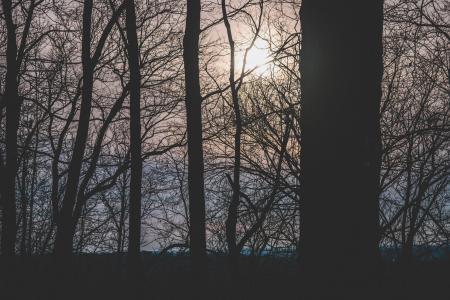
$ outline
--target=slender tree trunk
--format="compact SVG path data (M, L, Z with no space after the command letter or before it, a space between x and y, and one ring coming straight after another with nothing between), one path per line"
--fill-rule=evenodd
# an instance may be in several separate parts
M62 202L61 209L58 213L54 212L57 219L57 224L54 249L55 260L54 271L54 280L56 283L55 293L54 297L58 298L67 293L73 280L73 268L71 257L73 250L73 238L75 234L76 224L73 217L73 212L78 191L81 170L88 134L90 119L92 99L94 67L94 63L91 57L91 31L93 4L93 0L85 0L83 6L82 34L81 55L83 78L83 85L81 93L81 102L79 115L79 119L74 146L69 164L64 196ZM57 210L59 205L57 202L53 203L53 209ZM51 200L57 201L57 198Z
M20 190L20 200L21 208L20 206L21 216L21 230L20 253L21 257L26 255L26 247L27 227L28 229L27 223L28 219L27 212L27 185L26 181L28 174L28 153L25 153L22 158L22 168Z
M139 53L136 26L135 4L133 0L128 0L126 11L126 30L128 42L127 46L130 72L130 144L131 166L130 191L130 207L129 220L130 228L128 250L129 255L138 256L140 252L141 213L141 195L142 173L141 144L140 104L140 78Z
M409 207L411 200L411 193L414 188L412 182L413 173L412 175L413 168L412 155L414 140L415 135L413 130L408 141L408 145L406 159L406 191L404 195L404 209L401 220L401 242L402 248L401 261L407 265L409 265L410 261L409 259L411 256L409 250L407 246L408 226L407 221L411 211ZM414 128L415 131L415 125Z
M32 255L33 250L32 243L32 237L34 217L34 206L35 188L37 177L37 153L39 137L39 133L40 131L38 126L35 137L36 140L33 154L32 167L32 174L30 191L29 206L29 215L28 228L27 247L27 251L28 255ZM37 120L37 113L35 118Z
M90 54L92 14L93 4L92 0L84 0L83 15L82 50L83 84L81 105L78 125L75 143L71 160L69 166L66 187L61 210L58 216L58 223L55 241L55 254L62 256L70 255L72 251L74 231L74 227L72 215L77 193L81 169L88 133L92 100L93 78L94 68Z
M26 253L31 257L33 249L32 242L32 237L34 217L34 205L35 189L37 178L37 171L38 167L37 162L37 152L39 144L40 130L40 124L38 124L39 114L39 108L36 106L34 114L34 121L36 122L37 126L36 130L34 134L35 135L34 148L32 160L31 183L30 189L29 200L29 215L27 235L26 242ZM39 103L39 92L40 91L36 90L35 95L35 101ZM39 84L39 80L36 76L35 81L36 88ZM34 54L35 60L37 57L37 49ZM34 66L37 70L37 61Z
M229 255L229 264L232 276L237 280L238 274L238 263L240 251L237 246L236 229L238 214L238 209L240 201L240 181L241 159L241 146L242 122L238 91L235 82L235 44L232 35L231 26L228 19L225 0L221 0L222 13L227 33L228 41L230 49L229 81L231 92L233 108L235 119L234 152L233 177L232 188L233 188L231 200L228 209L228 213L226 221L226 238Z
M118 231L117 246L117 253L122 254L124 247L125 224L125 220L126 200L126 188L127 176L127 172L124 172L122 176L123 180L121 184L120 203L120 211Z
M301 186L302 190L300 259L302 268L302 292L310 299L367 299L374 295L372 289L378 262L378 212L379 208L378 197L381 150L379 111L381 95L383 0L360 1L356 0L339 1L331 0L305 0L302 4L301 14L302 34L301 64L300 69L302 75L301 132Z
M202 137L202 124L201 105L202 99L200 90L199 71L199 49L200 19L201 5L200 0L187 0L187 12L185 33L183 43L183 55L185 70L186 100L188 151L188 177L189 199L189 210L190 226L189 230L190 244L190 251L194 276L199 286L201 286L201 281L205 278L206 266L206 244L205 221L204 172Z
M21 103L18 92L18 76L17 51L16 34L15 30L16 26L13 22L12 9L12 4L10 0L2 0L3 12L6 24L7 38L6 63L7 63L5 91L3 97L6 104L6 161L4 179L2 191L2 201L3 207L2 218L1 251L2 255L7 256L14 255L17 228L16 227L16 208L15 179L18 166L17 157L17 136Z
M130 73L130 143L131 171L130 183L129 228L128 251L128 261L130 286L132 295L138 296L142 286L141 283L140 245L141 229L141 195L142 173L141 142L140 103L140 77L139 54L138 41L136 23L135 4L133 0L127 0L126 13L126 27L128 58Z
M82 35L81 56L83 75L83 85L81 95L81 103L78 126L72 156L69 165L66 186L61 209L57 216L57 228L54 253L60 256L66 256L71 254L73 246L73 240L81 209L85 203L80 203L75 207L77 197L84 198L79 193L79 186L81 169L88 136L91 110L95 67L99 60L104 46L110 32L125 7L124 1L114 12L111 18L101 34L96 47L91 57L91 28L92 22L93 0L85 0L83 6L83 26ZM57 208L57 203L54 203L54 208Z

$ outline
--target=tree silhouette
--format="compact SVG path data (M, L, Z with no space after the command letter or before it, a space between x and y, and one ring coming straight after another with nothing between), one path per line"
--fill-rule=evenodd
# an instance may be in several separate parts
M200 17L201 5L200 0L187 1L186 24L185 33L183 41L183 56L185 69L186 109L186 114L188 146L188 177L189 199L189 238L193 272L198 283L205 278L206 266L206 243L205 220L204 172L202 130L202 99L200 91L199 66L199 47L200 25ZM199 284L197 288L202 287Z
M236 64L236 49L231 26L228 16L226 1L222 0L221 3L222 14L227 34L227 38L230 50L229 83L230 87L235 126L234 141L234 151L233 174L232 178L228 176L233 191L228 209L226 223L225 221L227 245L229 254L229 262L232 276L238 283L238 261L241 251L251 234L249 234L240 240L237 237L236 228L238 221L238 209L240 204L241 192L240 184L241 164L241 138L243 130L243 122L241 114L241 105L239 97L239 91L242 86L244 78L246 59L247 59L249 50L253 47L259 33L261 26L263 10L263 1L259 1L259 10L258 19L253 21L257 24L249 46L244 51L244 57L238 79L235 78ZM255 231L255 228L250 231Z
M111 18L103 31L92 56L91 54L92 30L92 22L93 0L86 0L83 5L83 23L81 51L83 78L83 82L81 94L81 104L75 142L69 166L66 185L61 207L57 220L57 230L55 238L55 247L54 251L56 255L66 256L72 253L73 240L77 224L83 205L83 201L77 201L82 163L88 137L90 118L92 106L92 97L95 67L98 63L110 31L125 7L124 2L115 10Z
M16 60L17 52L16 34L12 16L12 3L8 0L4 0L2 3L5 19L7 31L7 45L6 56L7 62L6 85L5 91L2 100L2 106L5 105L6 109L6 164L2 172L2 187L1 196L3 212L2 221L1 250L3 255L14 255L15 251L16 231L16 206L15 183L17 164L17 132L19 123L20 105L20 100L18 92L17 73L18 75L18 64Z
M318 299L326 297L353 299L362 299L371 285L375 274L378 257L378 194L381 151L379 110L381 95L382 63L382 17L383 1L315 1L303 1L301 10L302 40L300 73L301 77L301 202L300 255L305 293Z
M142 174L141 144L140 105L140 77L139 54L138 42L136 28L136 17L134 1L128 0L126 11L126 29L128 42L127 44L130 73L130 141L131 163L130 194L130 212L129 217L130 229L128 249L129 256L139 257L140 249L141 215L141 196Z
M142 175L141 141L140 90L141 83L140 80L140 58L137 33L135 5L134 0L126 0L126 18L125 20L126 26L128 59L129 65L130 78L129 82L130 88L130 156L131 164L130 169L131 175L130 179L129 216L128 264L129 270L128 279L130 282L130 295L137 298L140 294L142 277L140 272L141 266L140 253L141 239L141 197Z
M0 98L0 109L6 108L6 124L5 129L6 159L6 163L1 162L0 171L0 203L3 207L1 243L1 254L7 256L14 255L17 229L16 218L16 177L18 169L18 133L21 108L23 103L23 97L19 97L19 90L20 72L26 53L31 48L27 44L31 25L36 7L40 5L43 1L31 1L26 11L22 30L21 32L17 31L18 25L14 20L14 14L15 8L11 0L2 0L3 13L6 27L6 63L5 90L2 98Z

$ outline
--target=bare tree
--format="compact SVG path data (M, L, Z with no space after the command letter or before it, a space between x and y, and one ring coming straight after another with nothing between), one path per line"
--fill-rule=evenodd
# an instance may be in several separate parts
M36 7L40 5L43 1L30 1L29 5L25 10L24 22L22 32L20 33L19 46L17 43L18 38L17 25L14 20L14 14L15 8L10 0L2 1L3 14L5 19L7 34L7 38L6 61L7 65L5 90L0 102L1 109L6 108L6 161L5 166L2 166L2 185L0 189L3 208L2 224L1 247L2 254L7 255L13 255L15 251L16 231L16 176L18 168L18 148L17 148L20 112L23 101L23 97L19 97L19 90L20 72L26 53L32 48L28 43L28 38Z
M449 174L450 162L445 150L450 140L449 131L449 83L448 64L445 60L449 27L445 25L445 3L438 1L423 1L413 2L398 0L386 2L384 46L385 71L383 83L382 122L383 160L380 185L382 246L393 249L399 254L393 259L400 259L407 268L417 260L429 257L434 250L448 247L449 235L447 226L449 216L444 204L448 199Z
M238 208L240 203L241 193L240 183L241 163L241 138L243 127L239 97L239 90L242 85L245 71L246 59L249 51L253 46L258 36L261 25L263 9L263 2L260 2L260 12L259 17L256 23L255 33L250 44L245 51L243 61L239 78L236 84L235 75L236 61L235 48L235 43L230 23L228 17L225 0L221 0L221 5L223 18L227 33L227 37L230 50L229 86L230 86L235 125L236 127L234 137L234 153L233 180L231 182L233 190L232 197L228 210L228 214L226 222L226 233L228 248L230 259L230 264L233 273L237 273L237 268L238 260L242 247L238 247L238 243L236 237L236 228L238 217Z
M136 19L135 4L133 0L127 0L126 5L126 21L127 47L130 76L130 168L131 175L130 179L129 214L128 256L130 288L130 293L135 297L139 297L141 289L141 283L142 278L140 273L141 265L140 255L141 239L141 197L142 175L141 138L140 95L140 59L136 23Z
M69 167L66 187L62 204L61 210L58 216L58 226L55 241L55 254L64 256L71 253L77 218L73 217L79 183L81 170L88 134L92 102L92 94L94 78L94 72L106 41L110 32L118 17L125 7L124 2L115 10L111 18L102 33L93 55L91 55L91 29L92 19L93 1L89 0L84 2L83 7L82 62L83 68L83 85L81 95L81 104L79 120L74 148Z
M205 278L206 266L206 243L205 220L204 168L202 138L202 98L200 92L199 65L199 45L201 4L200 0L187 1L186 25L183 43L183 56L185 69L186 109L187 134L188 146L188 175L189 197L189 223L190 221L189 236L190 248L192 260L192 268L198 284L199 289L201 286L201 280Z

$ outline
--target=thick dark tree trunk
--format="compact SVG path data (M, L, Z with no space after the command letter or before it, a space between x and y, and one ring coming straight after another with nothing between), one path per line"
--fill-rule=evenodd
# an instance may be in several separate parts
M202 99L200 91L199 70L199 46L200 24L200 15L201 7L200 0L187 0L187 12L185 33L183 43L184 48L183 53L185 72L187 125L188 149L188 176L190 229L189 227L190 249L195 280L201 281L205 274L206 270L206 248L205 215L204 180L203 146L202 145L202 126L201 105Z
M301 138L301 186L302 190L300 259L302 268L303 292L308 298L365 299L373 293L368 288L373 287L379 257L378 248L378 196L381 149L379 117L382 71L382 44L383 0L362 1L356 0L339 1L331 0L305 0L302 4L301 14L302 34L301 64L300 69L302 75Z
M4 171L2 186L2 218L1 251L2 255L7 256L14 255L17 228L16 227L16 205L15 182L16 174L18 166L17 157L17 136L21 103L18 92L18 66L17 59L16 26L13 22L12 9L12 4L10 0L3 0L2 3L4 16L6 25L7 37L6 64L7 63L5 91L3 95L6 107L6 163Z

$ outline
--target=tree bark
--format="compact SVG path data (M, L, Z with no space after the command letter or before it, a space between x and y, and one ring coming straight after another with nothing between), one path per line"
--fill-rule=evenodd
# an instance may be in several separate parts
M205 221L204 171L202 137L202 122L201 105L202 99L200 90L199 71L199 51L200 17L201 5L200 0L187 0L187 11L185 33L183 41L183 55L185 70L186 107L188 148L188 177L189 199L189 212L190 226L189 230L190 244L190 251L195 279L198 283L203 280L206 270L206 244Z
M366 299L371 296L379 258L378 247L379 202L378 197L381 150L379 112L381 95L383 1L379 0L362 1L304 0L301 9L302 41L300 72L302 93L301 112L301 233L300 252L303 292L310 299L344 299Z

